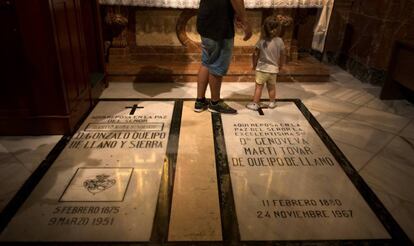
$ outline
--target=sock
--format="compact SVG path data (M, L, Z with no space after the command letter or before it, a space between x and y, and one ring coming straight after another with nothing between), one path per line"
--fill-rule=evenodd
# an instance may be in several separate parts
M206 100L206 98L204 97L202 98L197 98L196 101L199 102L205 102Z
M212 106L213 105L217 105L219 101L211 101Z

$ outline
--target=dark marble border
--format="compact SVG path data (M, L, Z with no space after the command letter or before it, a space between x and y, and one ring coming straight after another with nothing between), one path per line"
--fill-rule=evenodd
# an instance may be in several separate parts
M157 205L153 225L151 237L151 242L155 242L164 243L168 241L168 236L170 217L172 202L172 196L174 185L174 181L177 157L177 152L178 148L183 106L183 100L175 100L172 116L167 148L166 152L167 160L163 166L163 173L161 177L160 187L159 192Z
M222 230L223 242L226 243L235 242L239 241L240 236L236 213L231 182L230 171L228 163L227 153L224 136L222 120L220 114L216 113L211 113L212 119L213 134L214 138L215 155L217 176L219 196L221 217Z

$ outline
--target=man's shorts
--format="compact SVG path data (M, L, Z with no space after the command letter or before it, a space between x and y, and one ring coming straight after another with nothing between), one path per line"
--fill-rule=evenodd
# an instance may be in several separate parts
M202 55L202 65L208 68L209 72L213 74L218 76L222 76L226 75L230 64L234 42L234 39L225 39L220 41L216 41L205 37L201 37Z
M256 83L260 85L263 85L267 83L269 85L275 85L276 83L277 78L277 74L274 73L270 73L258 71L256 69Z

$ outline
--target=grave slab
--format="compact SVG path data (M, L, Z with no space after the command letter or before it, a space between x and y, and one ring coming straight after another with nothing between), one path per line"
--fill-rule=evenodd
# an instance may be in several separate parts
M163 168L165 160L174 102L170 101L132 101L104 102L99 103L74 135L60 155L2 233L0 241L92 241L96 242L105 241L127 242L132 241L149 241L151 235Z
M243 108L245 104L235 102L230 104L239 110L238 115L222 115L223 127L232 186L241 241L315 240L339 240L390 239L389 235L380 222L329 150L303 115L293 102L279 102L276 109L262 109L263 114Z

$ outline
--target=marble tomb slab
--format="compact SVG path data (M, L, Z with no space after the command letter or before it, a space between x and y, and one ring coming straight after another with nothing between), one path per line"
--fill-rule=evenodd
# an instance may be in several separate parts
M98 104L69 142L58 158L10 222L0 236L0 241L114 241L121 242L150 240L162 174L165 161L170 127L174 105L174 101L137 101L107 102L98 102Z
M263 109L264 115L244 108L244 104L235 103L231 104L239 110L238 115L222 115L223 128L237 217L241 240L246 241L305 240L352 240L375 239L389 239L390 236L336 160L298 108L293 102L279 102L277 109Z

